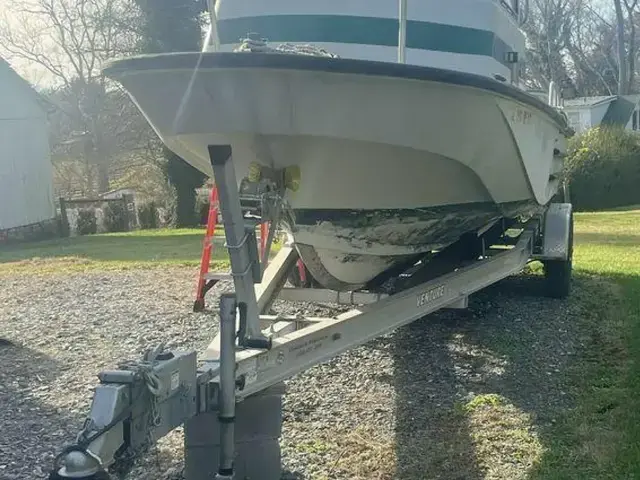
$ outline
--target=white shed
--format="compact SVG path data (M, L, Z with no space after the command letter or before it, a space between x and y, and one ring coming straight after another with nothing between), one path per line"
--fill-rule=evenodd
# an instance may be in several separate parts
M53 179L48 134L47 113L38 95L28 82L16 73L7 62L0 58L0 232L20 227L38 224L53 219L55 215L55 205L53 197Z

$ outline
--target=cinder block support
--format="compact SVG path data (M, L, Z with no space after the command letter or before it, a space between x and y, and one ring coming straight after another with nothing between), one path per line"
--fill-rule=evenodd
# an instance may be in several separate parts
M235 480L281 480L281 454L279 440L282 424L282 399L284 392L284 384L279 384L239 402L236 409L235 437L236 441L235 460ZM210 480L215 478L219 463L219 453L220 433L217 412L200 414L185 423L185 472L185 480Z

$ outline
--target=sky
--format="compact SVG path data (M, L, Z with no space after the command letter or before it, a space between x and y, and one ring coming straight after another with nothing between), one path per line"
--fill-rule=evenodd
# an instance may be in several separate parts
M0 56L6 59L17 72L35 86L45 86L51 83L50 75L44 68L37 64L10 58L8 54L2 50L0 46ZM10 28L20 28L20 24L9 15L3 15L9 11L9 6L16 0L0 0L0 23L6 20Z

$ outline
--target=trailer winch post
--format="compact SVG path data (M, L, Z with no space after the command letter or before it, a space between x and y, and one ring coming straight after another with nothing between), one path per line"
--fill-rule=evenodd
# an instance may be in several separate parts
M261 332L259 318L259 313L255 290L255 284L260 282L262 273L254 227L245 226L239 195L235 172L232 159L232 150L230 145L209 146L209 155L218 191L220 207L225 231L226 247L228 251L235 291L238 299L246 313L243 317L242 334L239 339L240 346L266 349L270 348L270 342Z

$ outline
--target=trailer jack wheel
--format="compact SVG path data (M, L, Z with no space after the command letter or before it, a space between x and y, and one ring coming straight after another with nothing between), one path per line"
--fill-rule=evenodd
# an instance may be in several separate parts
M544 262L544 270L547 295L552 298L556 298L560 299L565 298L569 295L571 287L572 269L573 243L573 215L571 215L570 222L570 226L568 242L568 256L566 260L548 260Z
M48 480L111 480L111 476L107 473L103 471L101 471L91 475L80 477L68 477L59 475L56 471L51 471Z

